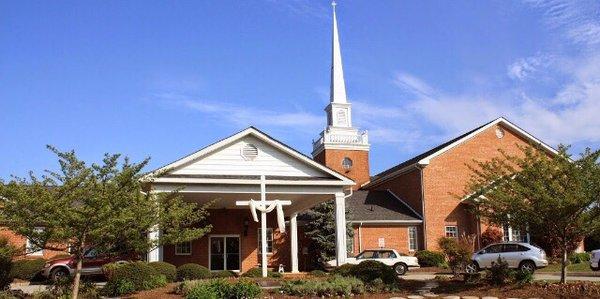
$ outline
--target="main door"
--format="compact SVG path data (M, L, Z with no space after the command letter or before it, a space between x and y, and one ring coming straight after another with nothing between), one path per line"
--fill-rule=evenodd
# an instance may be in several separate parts
M240 240L239 236L210 236L210 270L216 271L221 270L240 271Z

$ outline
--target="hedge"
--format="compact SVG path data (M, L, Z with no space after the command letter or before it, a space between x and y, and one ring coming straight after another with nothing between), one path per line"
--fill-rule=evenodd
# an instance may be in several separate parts
M397 282L398 278L396 273L390 266L386 265L379 261L367 260L355 265L350 268L350 276L353 276L361 280L365 283L370 283L377 279L381 280L383 284L393 284Z
M240 275L243 277L255 278L259 278L262 277L262 269L260 268L253 268ZM280 278L283 276L282 274L278 272L268 271L267 274L268 277L275 278Z
M574 253L570 254L568 258L570 262L574 264L586 262L589 262L591 258L590 254L586 252L581 252L583 253Z
M167 285L167 280L165 276L161 274L146 262L135 262L117 265L114 270L105 287L105 292L110 295L114 295L118 296L132 293L136 291L147 290Z
M262 291L258 285L250 280L244 279L240 279L234 282L231 282L221 278L221 279L202 280L184 281L179 288L181 294L185 296L186 299L232 299L245 298L249 299L258 298Z
M207 268L198 264L192 263L188 263L182 265L178 267L176 272L178 281L189 280L204 279L212 277L211 271Z
M222 278L235 277L236 275L234 272L226 270L221 271L213 272L212 275L213 278Z
M311 297L316 296L322 297L341 296L345 297L365 293L365 286L363 282L357 278L350 277L333 276L326 280L314 280L316 279L303 280L285 281L281 286L280 291L285 294L293 296Z
M14 261L12 267L10 277L25 280L31 280L39 274L43 268L46 262L45 260L41 258L35 259L26 259Z
M150 266L155 269L158 273L164 275L168 282L174 282L177 278L177 267L170 263L157 261L158 262L150 262L149 265Z
M445 257L443 253L442 252L423 250L421 251L416 252L415 257L417 257L419 265L422 267L442 267L446 265Z

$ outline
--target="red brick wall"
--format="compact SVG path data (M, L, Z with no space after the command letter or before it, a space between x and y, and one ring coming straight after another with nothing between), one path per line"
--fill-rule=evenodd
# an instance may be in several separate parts
M353 228L354 233L353 242L353 249L352 253L355 255L360 252L359 244L362 244L362 250L379 248L379 238L384 238L385 248L395 249L399 252L407 254L413 254L414 252L409 251L408 236L408 226L417 226L417 233L419 236L422 232L422 227L418 225L365 225L363 224L360 228L360 233L359 230L359 225L354 225ZM418 241L417 248L422 248L422 245Z
M349 150L325 149L315 156L314 160L354 180L356 183L354 190L358 189L363 184L370 180L369 165L369 151ZM345 157L350 158L353 162L353 167L349 170L345 170L342 166L342 162Z
M412 207L416 212L422 215L422 203L421 180L420 169L414 168L392 179L373 187L376 190L386 190L388 189L398 196L406 203Z
M212 225L212 230L205 236L192 242L192 255L175 255L175 246L169 245L163 247L163 260L178 266L185 263L197 263L206 267L209 267L208 256L209 251L208 244L210 235L239 235L240 239L241 258L241 271L244 272L255 267L260 263L258 253L258 229L260 226L258 222L254 222L248 209L220 209L216 210L210 210L208 220ZM274 228L273 254L269 255L268 266L277 269L280 264L284 264L285 270L289 272L291 268L289 263L290 257L289 233L289 227L286 227L286 233L280 233L277 227L276 213L268 213L267 227ZM244 219L248 219L249 223L247 236L244 236Z
M11 231L6 228L0 227L0 237L4 237L8 239L10 243L18 248L22 249L23 255L18 256L17 259L24 258L29 258L33 259L38 258L50 259L58 255L68 254L67 250L63 251L43 250L43 255L24 255L25 251L26 243L26 238Z
M499 148L510 154L520 154L517 144L523 146L529 144L524 140L504 126L505 136L500 139L496 137L496 126L488 129L450 150L432 159L424 171L425 216L427 229L426 233L427 249L434 250L438 249L437 240L445 234L445 225L458 225L459 234L477 234L477 227L475 218L467 212L465 205L460 203L459 197L464 195L464 189L472 173L466 164L472 164L473 160L484 161L500 156Z

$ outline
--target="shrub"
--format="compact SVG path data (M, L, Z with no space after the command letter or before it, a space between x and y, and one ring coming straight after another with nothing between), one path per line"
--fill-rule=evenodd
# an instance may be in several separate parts
M528 284L533 282L533 273L529 271L516 271L515 276L514 274L516 282L520 284Z
M36 259L26 259L14 261L13 266L11 272L11 277L26 280L31 280L39 274L43 268L46 261L40 257Z
M316 277L323 277L327 276L327 273L321 270L314 270L310 272L310 275Z
M502 285L510 282L514 279L515 275L515 271L509 268L508 263L502 258L498 257L498 259L494 262L492 262L491 268L485 272L487 273L486 277L489 283L495 285Z
M188 280L205 279L211 277L211 273L209 269L205 267L198 264L192 263L188 263L182 265L177 268L177 280L179 281Z
M128 263L119 265L114 268L112 274L105 287L105 293L112 295L123 295L131 293L135 291L146 290L164 286L168 283L166 277L158 272L151 266L148 263L139 261L139 262Z
M188 299L219 299L223 298L227 299L232 298L249 298L247 299L257 298L261 292L261 288L251 280L241 279L235 282L230 282L224 279L212 279L210 280L205 280L185 281L180 285L179 290L180 294L184 295Z
M152 262L148 264L153 268L160 274L164 275L167 281L168 282L172 282L176 280L177 278L177 268L173 265L169 263L165 262L161 262L157 261L158 262Z
M441 267L445 266L446 262L444 254L441 252L424 250L416 252L415 257L417 257L419 265L423 267Z
M240 275L243 277L254 278L258 278L262 277L262 269L260 268L253 268ZM283 276L282 274L278 272L268 271L267 274L268 277L275 278L280 278Z
M72 295L72 291L73 277L69 276L70 277L65 277L57 281L54 281L51 287L48 291L50 293L43 293L39 296L44 296L50 298L70 298ZM94 283L90 281L84 280L80 283L79 294L79 298L88 299L96 299L100 298L100 294L98 292Z
M279 290L285 294L295 296L349 296L364 293L365 289L364 284L361 280L353 277L332 276L325 281L315 280L303 280L285 281Z
M245 298L256 298L260 295L262 291L260 287L255 283L249 280L245 279L240 279L235 283L231 285L228 296L230 298L234 298L238 299Z
M8 239L4 237L0 237L0 291L7 289L12 281L11 272L12 267L13 269L13 258L17 252L17 248L13 246L9 243Z
M481 239L482 247L488 246L488 245L500 242L503 240L503 235L502 231L498 228L494 227L488 227L481 235Z
M111 280L111 279L113 276L115 269L124 264L111 263L110 263L103 265L102 270L102 271L107 280Z
M234 272L226 270L224 270L222 271L213 272L212 274L212 278L223 278L234 277L236 276Z
M586 252L581 252L583 253L574 253L570 254L568 258L569 260L572 264L576 264L584 262L589 262L591 257L590 258L590 254Z
M350 271L352 269L353 265L351 264L344 264L342 265L337 267L333 269L330 273L333 275L347 276L351 276Z
M448 262L448 264L455 275L459 273L464 273L466 267L471 261L471 257L473 253L473 237L463 236L459 238L453 238L443 237L438 240L438 244L444 253Z
M349 274L361 280L365 283L370 283L374 280L380 278L384 284L395 284L398 280L397 275L391 267L384 264L378 261L368 260L351 267Z

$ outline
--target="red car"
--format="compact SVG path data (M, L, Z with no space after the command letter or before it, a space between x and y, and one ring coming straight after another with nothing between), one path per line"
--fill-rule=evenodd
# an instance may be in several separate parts
M95 248L89 248L84 255L81 274L84 275L103 275L102 268L105 264L116 262L126 262L137 259L134 255L128 254L105 254L99 253ZM76 262L74 256L72 256L65 258L61 258L48 261L44 266L41 273L45 277L55 281L63 277L74 275L76 268Z

